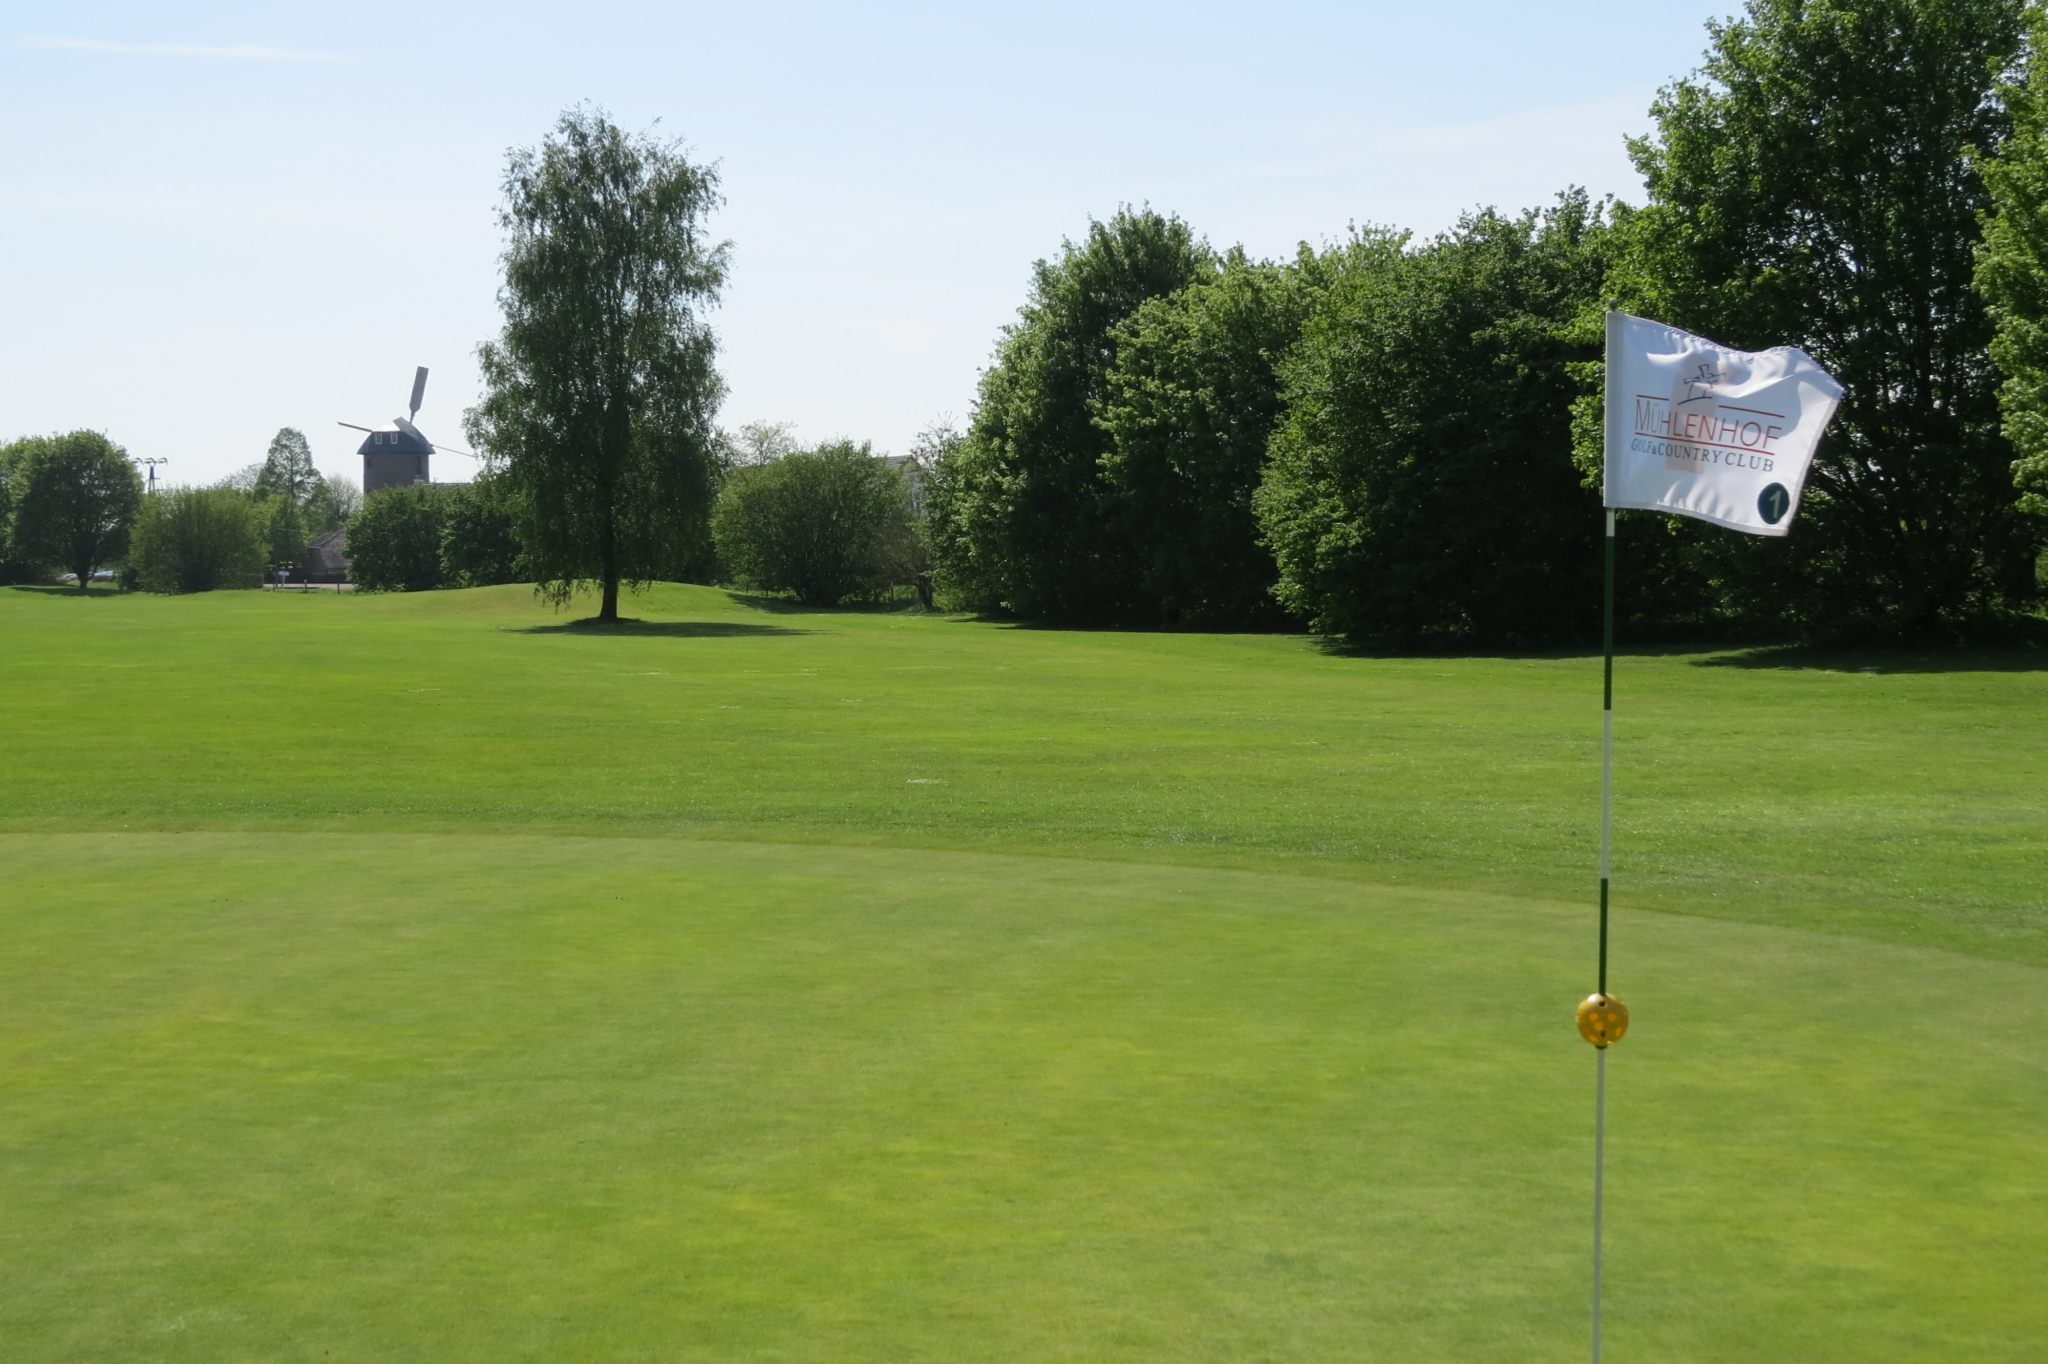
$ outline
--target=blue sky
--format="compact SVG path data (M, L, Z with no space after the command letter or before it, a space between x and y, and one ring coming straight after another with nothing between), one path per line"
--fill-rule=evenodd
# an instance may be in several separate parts
M1475 205L1540 205L1569 183L1640 200L1621 140L1642 130L1655 88L1697 65L1716 6L1629 3L840 5L464 4L281 6L14 2L0 19L0 317L0 436L92 426L184 481L209 481L259 458L280 425L304 428L324 469L361 475L343 420L374 424L402 411L415 364L433 369L421 428L459 444L459 412L477 396L473 350L497 328L495 207L506 148L538 142L565 105L589 99L632 129L653 124L720 164L727 201L712 229L734 243L734 273L715 319L730 393L721 421L790 420L805 440L847 435L897 452L941 413L964 420L996 336L1022 301L1030 264L1126 201L1179 213L1212 241L1275 256L1367 221L1435 232ZM442 458L436 477L467 477L468 461Z

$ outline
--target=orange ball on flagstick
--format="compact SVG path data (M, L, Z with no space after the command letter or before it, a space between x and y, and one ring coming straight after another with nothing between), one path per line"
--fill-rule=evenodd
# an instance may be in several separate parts
M1577 1027L1583 1037L1596 1048L1604 1048L1622 1039L1628 1029L1630 1016L1626 1005L1619 998L1603 993L1595 992L1578 1005L1576 1012Z

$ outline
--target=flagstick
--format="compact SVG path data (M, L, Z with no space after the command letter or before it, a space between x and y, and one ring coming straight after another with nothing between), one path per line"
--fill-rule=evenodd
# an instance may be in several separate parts
M1611 833L1613 714L1612 707L1614 640L1615 512L1610 508L1606 513L1605 562L1603 604L1603 629L1604 651L1601 822L1600 832L1598 990L1604 995L1607 990L1609 923L1609 888Z
M1602 1222L1604 1170L1604 1108L1606 1048L1598 1048L1596 1052L1596 1100L1595 1173L1593 1214L1592 1364L1600 1364L1602 1343L1601 1332L1602 1319L1601 1314Z
M1612 707L1615 553L1615 511L1606 511L1603 606L1603 643L1604 649L1601 822L1600 826L1598 991L1606 995L1609 939L1609 889L1611 834L1613 712ZM1593 1208L1592 1301L1592 1364L1601 1364L1602 1225L1604 1186L1604 1115L1606 1046L1596 1048L1595 1174Z

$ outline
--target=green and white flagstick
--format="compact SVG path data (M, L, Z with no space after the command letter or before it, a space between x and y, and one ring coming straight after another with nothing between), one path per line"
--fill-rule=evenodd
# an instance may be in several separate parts
M1755 353L1732 350L1697 336L1609 308L1606 316L1602 759L1597 990L1578 1005L1575 1018L1581 1035L1596 1048L1591 1326L1593 1364L1602 1359L1602 1281L1606 1065L1608 1048L1627 1033L1630 1017L1624 1002L1608 993L1613 745L1613 689L1616 508L1671 511L1753 534L1782 536L1788 533L1815 447L1843 394L1839 384L1803 352L1786 346Z
M1615 547L1616 512L1611 507L1605 511L1603 607L1603 705L1597 990L1577 1007L1576 1016L1580 1033L1596 1047L1596 1072L1591 1321L1593 1364L1600 1364L1602 1351L1601 1309L1604 1193L1604 1126L1607 1048L1627 1033L1629 1017L1625 1003L1607 993L1608 976L1613 744L1613 694Z

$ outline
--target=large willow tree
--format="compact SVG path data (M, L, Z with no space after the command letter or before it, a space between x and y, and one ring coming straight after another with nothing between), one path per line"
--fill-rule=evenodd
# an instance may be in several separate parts
M601 591L600 623L617 621L620 583L636 586L672 573L704 540L713 490L713 418L724 392L714 364L716 341L701 313L715 301L726 274L727 246L707 242L702 222L719 201L715 170L690 163L679 144L623 132L596 109L567 111L539 149L517 149L509 156L500 221L510 236L504 258L503 335L479 350L487 397L467 414L466 430L499 474L517 509L526 558L544 598L564 605L578 588L594 582Z

